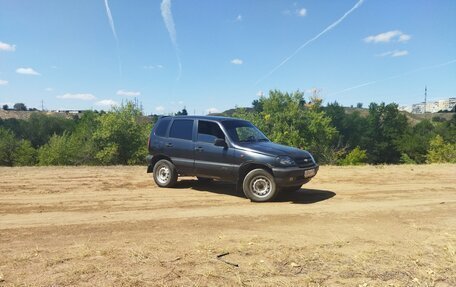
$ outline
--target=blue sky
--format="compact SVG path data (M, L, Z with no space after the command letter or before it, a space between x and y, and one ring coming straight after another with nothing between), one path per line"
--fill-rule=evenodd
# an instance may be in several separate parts
M210 0L135 0L47 0L37 1L15 0L0 0L0 103L24 102L27 106L40 108L42 99L46 109L109 109L110 105L135 97L142 103L146 113L168 114L186 107L189 113L205 114L209 111L220 111L237 106L249 106L253 100L273 89L288 91L301 90L308 97L313 89L317 89L325 102L337 101L345 105L383 101L409 104L422 101L426 84L430 100L456 96L456 1L386 0L303 1L251 0L214 1Z

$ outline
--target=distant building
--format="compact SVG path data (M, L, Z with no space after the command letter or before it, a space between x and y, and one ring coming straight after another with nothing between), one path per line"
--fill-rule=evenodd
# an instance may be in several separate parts
M406 111L415 114L432 113L436 113L442 111L449 111L453 109L455 107L456 103L456 98L455 97L451 98L428 102L426 104L423 102L415 104L413 104L410 106L403 106L399 107L399 110Z

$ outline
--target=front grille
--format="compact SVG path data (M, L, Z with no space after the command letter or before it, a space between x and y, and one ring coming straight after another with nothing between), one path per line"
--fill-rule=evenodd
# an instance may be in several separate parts
M297 165L301 168L309 168L314 166L314 163L310 157L299 157L301 158L296 158L294 159Z

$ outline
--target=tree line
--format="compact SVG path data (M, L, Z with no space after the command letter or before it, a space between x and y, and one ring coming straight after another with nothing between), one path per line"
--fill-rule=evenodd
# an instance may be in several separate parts
M151 121L144 117L141 110L134 103L126 103L110 112L102 113L87 111L79 118L68 119L60 116L33 113L28 120L6 119L0 121L0 165L7 166L42 165L127 165L142 164L147 154L147 141L152 125Z
M275 90L253 102L251 108L237 108L229 115L251 121L265 133L272 141L308 150L312 152L320 164L350 165L361 164L380 164L456 162L456 114L449 120L437 117L423 120L416 124L411 123L404 114L399 111L397 104L370 103L367 113L363 114L358 110L349 112L336 102L323 106L320 98L314 96L306 100L302 92L285 93ZM89 111L78 117L72 119L33 112L28 120L8 119L0 119L0 166L52 165L129 165L144 164L147 153L147 140L157 116L145 117L140 109L133 103L128 102L106 113ZM184 109L176 114L186 115L188 111Z
M427 163L448 162L456 163L456 114L448 121L438 116L431 119L425 119L416 124L412 124L403 113L399 112L397 104L371 103L368 108L367 115L363 115L358 109L350 112L336 102L323 106L320 98L313 96L306 101L302 92L286 93L275 90L269 92L269 96L253 101L251 109L239 108L234 111L233 116L246 119L252 122L262 130L272 141L305 149L311 151L320 163L329 164L349 165L366 163L371 164Z

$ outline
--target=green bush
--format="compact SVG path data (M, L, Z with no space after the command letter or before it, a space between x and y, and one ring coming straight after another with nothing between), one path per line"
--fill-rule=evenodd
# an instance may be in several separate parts
M404 164L416 164L416 161L411 158L410 157L407 153L402 153L401 156L400 162Z
M435 136L430 142L430 147L427 156L427 163L456 163L456 144L449 143L445 143L443 139L440 135Z
M143 112L132 103L129 102L117 108L112 112L101 115L98 119L98 127L94 134L94 140L98 148L98 150L95 156L102 164L135 164L144 163L147 152L147 141L151 125L139 122Z
M40 165L70 165L74 164L74 155L78 152L78 148L73 142L68 132L64 132L64 134L60 136L55 134L50 138L48 143L40 148L38 152L38 160Z
M37 162L37 150L33 148L32 143L28 140L21 140L14 152L14 165L17 166L32 166L36 164Z
M362 150L358 147L356 147L345 156L345 158L340 161L340 164L343 165L358 165L365 164L367 161L367 157L366 150Z

